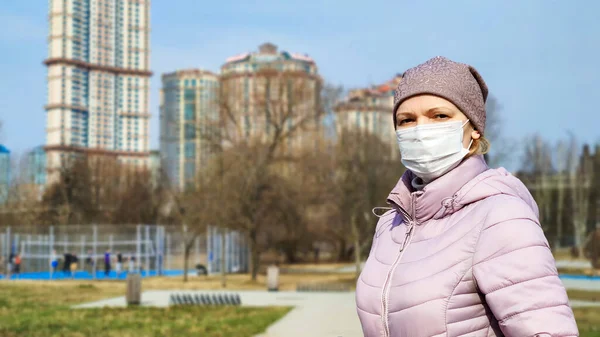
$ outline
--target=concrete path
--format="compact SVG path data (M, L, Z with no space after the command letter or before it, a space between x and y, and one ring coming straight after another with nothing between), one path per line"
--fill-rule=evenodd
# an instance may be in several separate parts
M242 306L251 307L284 306L295 307L290 313L280 320L269 327L266 332L257 337L361 337L362 332L355 307L354 292L332 293L268 292L264 291L238 291L232 290L228 292L240 295ZM169 298L172 293L185 294L216 294L229 293L225 291L195 291L184 290L180 291L147 291L142 294L142 306L168 307L169 303ZM563 279L566 289L600 290L600 281ZM126 307L125 297L119 297L75 306L75 308ZM572 307L600 307L600 302L591 302L574 300L570 302Z
M583 278L579 279L561 278L561 280L566 289L580 290L591 291L596 291L600 292L600 280L588 279Z
M239 295L243 306L251 307L284 306L295 307L292 311L282 319L271 326L267 330L261 337L303 337L307 336L316 337L362 337L362 332L355 307L354 292L334 293L307 293L285 292L245 291L230 291ZM169 303L170 293L189 294L211 294L228 293L221 291L147 291L142 294L142 306L168 307ZM126 307L125 297L116 298L79 305L74 308L119 307Z
M559 268L566 268L583 269L587 269L592 268L591 263L590 261L582 260L557 260L556 263L556 267Z

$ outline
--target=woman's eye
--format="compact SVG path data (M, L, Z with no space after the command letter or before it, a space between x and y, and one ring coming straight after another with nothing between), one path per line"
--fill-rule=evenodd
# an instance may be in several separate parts
M403 119L399 121L398 125L404 125L413 121L413 119Z
M436 114L434 117L434 118L439 119L444 119L449 118L449 116L445 114Z

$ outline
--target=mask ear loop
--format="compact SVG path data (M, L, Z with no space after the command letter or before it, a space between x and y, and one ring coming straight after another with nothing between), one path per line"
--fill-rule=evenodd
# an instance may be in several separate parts
M473 141L472 137L468 147L467 146L467 150L469 150L470 151ZM469 123L470 120L468 118L463 124L461 128L465 128L463 127L468 123Z
M372 209L372 213L377 217L380 218L384 215L382 214L380 215L376 213L376 210L380 209L381 210L387 210L385 211L393 210L393 208L389 207L375 207Z
M472 142L473 144L473 140L472 138L467 149L468 150L470 151L471 150Z

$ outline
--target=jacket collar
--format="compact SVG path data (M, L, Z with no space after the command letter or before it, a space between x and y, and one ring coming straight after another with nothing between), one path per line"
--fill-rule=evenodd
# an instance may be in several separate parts
M462 161L458 166L439 178L429 183L421 191L416 191L412 186L412 180L416 177L411 171L407 170L403 175L388 197L388 203L398 207L407 219L406 220L421 224L429 220L440 211L442 207L447 206L454 201L457 193L463 186L480 174L489 169L482 155L474 155Z

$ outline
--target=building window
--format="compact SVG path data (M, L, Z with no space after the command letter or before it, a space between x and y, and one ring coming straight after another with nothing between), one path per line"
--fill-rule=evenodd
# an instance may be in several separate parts
M195 163L193 162L186 162L184 166L185 171L184 174L186 180L192 180L195 176L196 172Z
M195 100L195 93L194 89L185 89L184 94L184 99L189 101L190 99L191 101Z
M193 142L187 142L185 143L184 152L185 158L194 158L195 156L195 145L197 145Z
M194 125L190 124L185 124L184 135L185 139L195 139L196 137L196 128Z
M195 104L193 103L186 103L184 107L184 116L186 121L196 120L195 119Z

